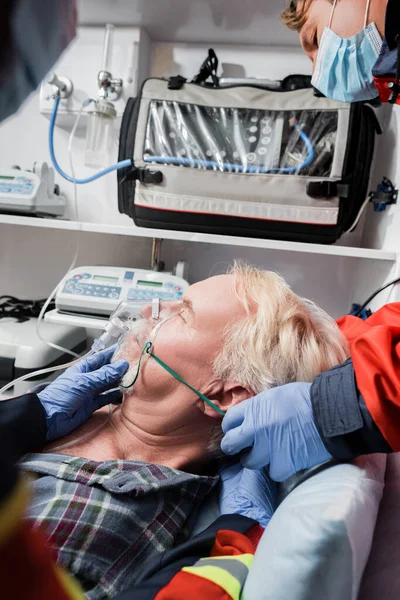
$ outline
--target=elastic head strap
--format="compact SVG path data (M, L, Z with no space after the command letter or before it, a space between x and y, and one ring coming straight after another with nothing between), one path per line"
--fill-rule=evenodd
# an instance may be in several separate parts
M152 344L151 342L148 342L145 347L146 352L162 367L170 374L179 381L185 385L198 396L213 409L223 416L226 414L215 404L204 395L189 384L180 376L167 365L164 362L151 352Z
M366 28L368 23L368 19L371 1L372 0L367 0L366 7L366 9L364 19L364 28ZM337 3L338 0L334 0L334 2L332 8L328 27L331 29L334 13Z
M152 343L146 342L142 349L139 359L137 367L137 369L133 382L127 386L120 384L119 388L120 387L124 389L128 389L132 387L136 382L138 378L140 370L141 362L144 354L147 349L148 345Z
M337 4L337 0L334 0L334 2L331 10L331 14L330 16L328 28L331 29L331 27L333 19L335 9Z
M365 16L364 21L364 30L367 26L368 22L369 10L370 8L371 0L367 0Z

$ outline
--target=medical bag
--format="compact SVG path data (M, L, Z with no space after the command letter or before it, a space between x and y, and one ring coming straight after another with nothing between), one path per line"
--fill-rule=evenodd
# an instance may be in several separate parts
M129 215L139 227L319 243L333 243L354 224L366 198L375 137L379 127L373 108L365 103L347 104L316 96L312 88L289 90L270 90L254 85L208 86L194 82L190 83L180 76L168 79L150 78L144 82L137 97L128 101L121 126L119 160L133 159L133 167L118 172L120 212Z

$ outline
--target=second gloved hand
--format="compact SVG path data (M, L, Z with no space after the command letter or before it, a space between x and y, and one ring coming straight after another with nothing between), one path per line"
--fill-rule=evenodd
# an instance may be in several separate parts
M221 463L219 470L220 481L219 505L221 514L239 514L258 521L262 527L266 527L273 514L276 504L276 483L272 481L264 470L250 470L242 467L239 462L225 466Z
M128 362L123 360L119 361L114 364L109 364L115 350L114 346L82 360L69 368L37 395L46 413L46 419L48 431L47 436L48 441L54 440L66 435L84 423L91 415L95 411L108 404L119 403L121 399L121 394L119 390L106 391L116 387L119 381L129 367Z
M229 409L222 422L222 427L225 434L221 444L221 449L225 454L232 455L243 452L240 459L243 466L252 469L258 469L269 465L269 474L274 481L283 481L298 472L315 466L332 458L324 445L314 422L310 395L311 383L292 383L264 392Z

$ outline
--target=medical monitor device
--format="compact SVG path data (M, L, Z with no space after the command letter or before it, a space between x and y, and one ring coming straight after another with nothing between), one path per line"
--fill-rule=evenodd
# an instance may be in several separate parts
M102 326L123 300L129 300L137 303L138 313L144 305L152 303L153 298L158 298L162 301L179 301L182 297L189 284L185 279L171 273L132 268L93 266L83 266L71 270L60 284L55 298L56 310L46 313L45 320L52 322L74 324L89 327Z
M64 196L60 195L57 187L54 182L54 171L45 163L35 163L33 171L7 168L0 168L0 213L25 215L32 216L63 216L66 202Z

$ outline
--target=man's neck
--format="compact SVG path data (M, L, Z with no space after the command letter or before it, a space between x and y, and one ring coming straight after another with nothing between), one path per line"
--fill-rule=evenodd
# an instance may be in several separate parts
M46 447L47 452L56 451L64 442L71 443L64 450L61 446L59 452L99 462L112 459L127 460L135 460L148 463L158 464L195 473L203 471L205 466L210 460L208 448L212 425L207 420L202 423L190 424L168 431L153 432L134 422L118 406L108 420L105 412L99 411L82 427L67 438Z

